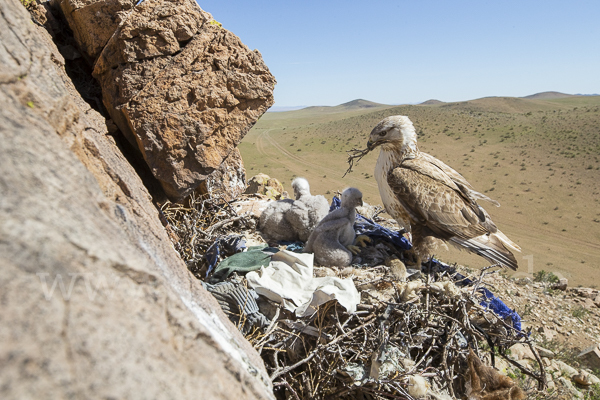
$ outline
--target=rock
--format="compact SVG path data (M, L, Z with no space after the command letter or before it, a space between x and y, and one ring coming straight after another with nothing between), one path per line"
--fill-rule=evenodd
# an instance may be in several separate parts
M278 200L283 198L284 189L282 184L275 178L271 178L265 174L261 173L254 176L248 181L248 185L244 193L248 194L252 194L256 193L264 195L274 200Z
M555 389L556 387L556 385L551 374L547 373L545 375L547 389L551 391Z
M93 63L116 30L120 22L127 17L130 10L135 6L136 0L54 0L59 5L64 16L68 24L72 30L75 38L80 48L85 54L88 59Z
M233 34L220 26L192 0L145 0L131 10L106 45L96 62L93 74L102 86L103 101L113 120L131 143L138 147L152 172L172 200L178 200L188 195L212 174L232 152L259 117L272 105L275 80L264 63L259 52L250 50Z
M581 371L587 373L587 376L592 385L599 385L600 383L600 378L599 378L595 375L589 371Z
M542 360L543 364L547 367L550 367L552 364L551 360L549 358L543 357L542 356Z
M197 195L207 195L210 197L220 197L228 201L232 201L245 191L246 187L246 173L241 155L236 147L223 162L220 167L208 176L195 191Z
M552 289L557 290L566 291L568 284L568 279L566 278L560 278L558 282L553 285L552 284Z
M23 6L16 0L0 1L0 41L4 50L0 55L0 215L0 398L187 398L200 396L207 399L273 399L272 387L261 359L219 308L214 298L203 289L173 249L148 192L135 172L107 133L104 119L81 99L63 69L64 60L44 30L33 23Z
M555 356L554 352L539 346L534 346L540 357L543 357L551 359L555 357Z
M588 310L592 310L596 308L597 307L594 301L589 298L585 298L581 305L583 307Z
M595 303L596 307L600 307L600 293L594 300L594 305Z
M592 385L592 382L590 378L590 374L584 371L580 371L579 374L574 375L571 379L576 383L583 386L588 386Z
M585 288L581 287L583 288L574 288L570 289L570 291L578 296L591 299L595 299L599 294L599 290L590 288Z
M576 398L580 398L583 399L584 397L582 393L574 387L572 383L568 380L563 377L559 377L557 380L568 392Z
M249 213L254 216L258 219L262 213L272 201L264 198L254 198L256 197L244 198L245 197L240 198L239 198L230 204L234 209L238 215Z
M591 368L600 369L600 345L596 344L587 348L581 352L578 356L581 360L591 367Z
M509 348L510 352L510 357L516 360L523 360L528 359L535 360L535 357L533 353L529 347L524 345L525 344L517 343Z
M545 338L546 341L552 341L555 337L557 333L552 329L545 327L539 327L541 328L537 331Z
M561 373L569 377L570 378L574 377L573 376L578 374L578 371L574 368L563 362L559 360L554 360L555 365L556 365Z

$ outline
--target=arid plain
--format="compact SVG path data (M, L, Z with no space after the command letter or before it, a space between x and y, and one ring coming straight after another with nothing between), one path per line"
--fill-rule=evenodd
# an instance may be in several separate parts
M370 132L377 122L388 115L408 115L416 127L420 150L434 155L461 173L475 188L500 202L499 208L485 202L479 202L491 215L498 227L521 246L522 253L516 255L521 267L517 273L524 276L543 269L568 278L571 286L598 286L600 282L600 96L571 96L549 92L523 98L492 97L463 102L449 103L431 101L418 105L392 106L357 100L335 107L311 107L295 111L266 113L239 144L248 178L261 172L279 179L291 193L290 183L295 176L303 176L309 180L313 194L323 194L330 200L335 192L349 186L356 187L363 191L366 203L381 205L377 184L373 176L378 150L368 154L343 178L348 166L346 152L353 148L364 149ZM488 265L484 259L451 248L449 252L441 249L437 257L447 262L478 268Z

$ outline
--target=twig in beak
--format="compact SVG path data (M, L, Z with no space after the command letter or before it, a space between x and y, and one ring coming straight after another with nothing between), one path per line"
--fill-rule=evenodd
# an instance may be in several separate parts
M354 148L352 149L347 151L348 155L348 159L347 161L349 165L349 167L342 177L345 177L348 173L352 172L352 169L354 165L354 161L356 158L356 163L358 163L369 151L370 153L370 149L366 148L367 149L358 149Z

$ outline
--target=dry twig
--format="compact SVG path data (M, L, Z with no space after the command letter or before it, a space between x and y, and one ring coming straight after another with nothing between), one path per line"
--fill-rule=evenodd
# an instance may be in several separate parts
M349 167L342 177L345 177L348 173L352 172L352 169L354 165L355 159L357 164L364 156L370 152L369 148L365 149L358 149L354 148L352 149L347 151L348 155L348 159L347 161L349 165Z

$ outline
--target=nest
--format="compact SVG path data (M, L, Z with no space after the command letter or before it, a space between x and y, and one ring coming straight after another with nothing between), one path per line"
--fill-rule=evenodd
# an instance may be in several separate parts
M389 265L367 268L359 266L326 272L352 278L363 298L356 313L350 314L334 300L324 304L310 317L298 318L271 304L270 323L266 328L254 328L246 332L246 337L262 357L273 384L278 399L365 399L461 398L467 395L473 375L468 362L471 349L485 363L494 366L496 357L501 357L517 368L541 390L545 385L544 367L527 333L514 329L510 321L503 320L483 305L480 291L485 275L496 272L491 268L483 269L478 277L470 277L471 286L459 289L463 280L454 267L440 270L425 262L415 280L409 281L395 275ZM175 232L174 246L194 274L202 280L206 268L205 252L214 241L233 232L255 232L256 218L248 214L238 215L230 204L218 198L192 198L184 205L168 203L161 208L169 228ZM506 350L518 342L528 345L536 357L538 366L533 371L507 357ZM240 309L238 326L245 325L245 316Z
M173 230L170 236L174 244L175 249L186 264L188 268L197 278L201 279L207 268L206 251L217 239L233 232L241 232L248 229L252 230L256 229L257 222L254 216L248 213L240 215L234 210L230 203L219 197L197 196L192 194L184 204L167 202L160 208L167 230Z
M278 398L311 399L334 399L338 398L409 399L418 398L426 392L429 398L460 398L466 394L468 365L467 360L471 349L483 359L487 353L494 365L494 354L499 355L536 380L540 389L544 386L544 374L531 371L505 356L506 349L518 342L526 343L535 352L527 337L481 305L476 289L458 290L449 279L449 273L428 273L424 278L409 282L400 282L385 278L378 280L375 284L381 291L392 289L392 301L375 300L373 304L360 304L356 314L348 314L335 302L326 303L312 317L299 320L280 320L276 317L265 333L256 331L247 337L264 359ZM355 279L358 288L366 284ZM538 356L540 372L544 368Z

